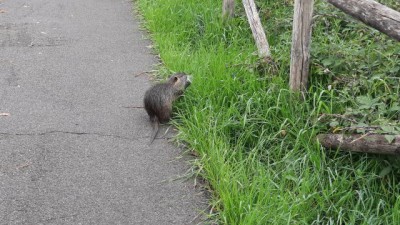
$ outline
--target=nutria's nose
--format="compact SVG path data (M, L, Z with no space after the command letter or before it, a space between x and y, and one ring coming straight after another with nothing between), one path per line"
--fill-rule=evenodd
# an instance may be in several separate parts
M192 82L192 76L187 76L185 86L186 89Z

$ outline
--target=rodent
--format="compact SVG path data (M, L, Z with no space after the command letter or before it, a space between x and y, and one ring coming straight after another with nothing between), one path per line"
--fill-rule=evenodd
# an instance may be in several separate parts
M172 75L166 82L157 84L153 86L147 90L144 96L144 107L146 111L150 118L153 128L153 133L151 137L150 144L153 142L158 132L159 124L168 122L171 118L172 112L172 106L173 102L181 96L185 90L191 83L191 76L184 73L176 73Z

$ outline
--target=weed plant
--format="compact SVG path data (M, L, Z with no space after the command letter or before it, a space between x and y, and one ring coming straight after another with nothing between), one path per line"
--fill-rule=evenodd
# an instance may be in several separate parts
M394 134L398 131L399 109L400 45L384 35L355 21L326 3L317 1L314 16L313 37L312 41L310 87L304 102L296 93L291 93L288 89L293 3L289 0L278 1L266 0L257 2L271 48L273 59L276 64L274 69L259 64L255 47L244 11L238 1L235 18L225 23L221 20L221 0L135 0L136 4L154 43L155 51L160 54L163 64L159 76L167 76L170 71L183 71L194 75L194 83L187 91L183 100L179 101L175 109L174 123L179 129L179 138L197 152L198 158L192 162L198 169L198 174L206 179L212 191L210 222L228 224L400 224L400 159L395 157L325 150L316 140L316 134L330 131L349 125L335 118L325 121L320 119L322 114L349 114L361 124L386 126L391 124ZM394 0L380 0L398 10L400 5Z

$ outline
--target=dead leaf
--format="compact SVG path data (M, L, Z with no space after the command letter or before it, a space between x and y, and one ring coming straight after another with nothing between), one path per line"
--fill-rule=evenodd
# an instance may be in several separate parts
M7 11L3 9L0 9L0 13L6 13Z
M31 162L27 162L22 164L21 164L16 167L18 170L24 169L25 168L33 164Z

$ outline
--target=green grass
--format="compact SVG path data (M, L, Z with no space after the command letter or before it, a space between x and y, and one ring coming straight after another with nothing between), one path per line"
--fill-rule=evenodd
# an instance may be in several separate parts
M400 54L399 44L374 30L361 25L323 2L317 2L312 44L312 63L310 79L310 91L303 103L298 96L288 90L288 77L290 60L292 1L259 1L260 13L271 47L273 58L277 65L275 70L259 65L254 42L242 8L237 3L235 19L223 25L220 17L222 1L210 0L136 0L146 28L150 31L156 51L160 54L163 64L159 76L166 76L172 71L183 71L194 75L194 82L187 91L184 98L176 104L174 122L179 129L179 139L185 142L200 155L193 163L197 168L199 174L207 180L212 192L210 220L225 224L400 224L400 159L393 157L324 150L315 139L317 133L330 131L329 122L318 120L321 114L345 113L351 109L360 111L362 122L374 124L380 121L395 121L399 119L398 112L389 111L399 102ZM381 102L380 109L360 107L360 101L355 101L355 96L367 96ZM399 4L393 0L382 1L399 10Z

